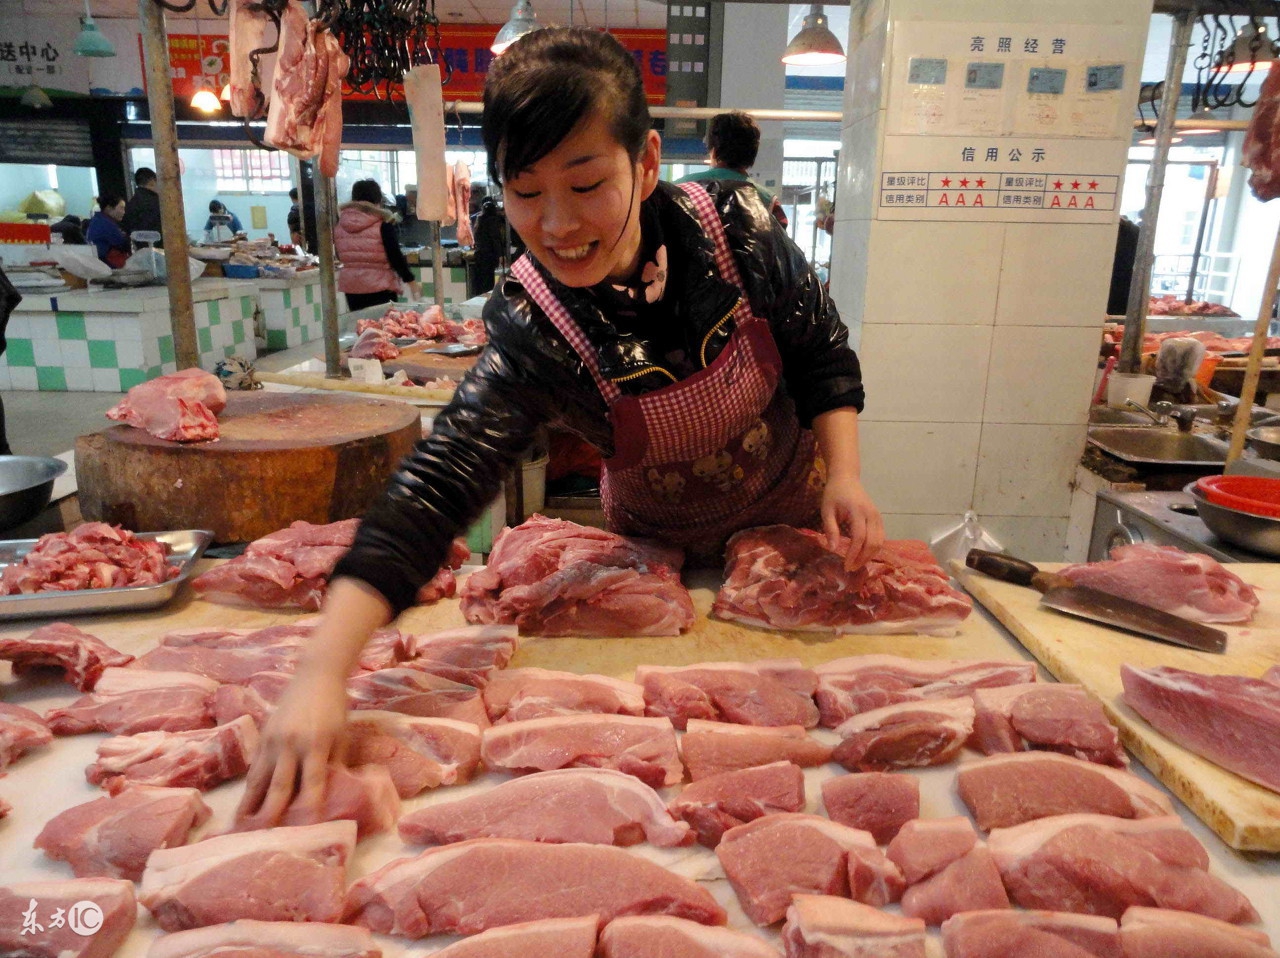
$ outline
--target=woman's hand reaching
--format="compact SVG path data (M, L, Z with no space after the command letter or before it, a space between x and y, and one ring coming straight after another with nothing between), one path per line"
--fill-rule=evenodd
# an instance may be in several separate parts
M854 477L828 477L823 496L821 509L824 530L827 534L830 546L834 551L839 548L843 532L847 530L849 544L845 556L845 569L851 571L864 565L882 545L885 537L882 517L859 480Z

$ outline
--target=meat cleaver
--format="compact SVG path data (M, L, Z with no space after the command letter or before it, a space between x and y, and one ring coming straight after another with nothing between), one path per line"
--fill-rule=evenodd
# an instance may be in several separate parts
M1223 653L1226 647L1227 633L1143 604L1089 587L1076 585L1067 577L1039 569L1031 563L1003 554L972 548L965 559L967 566L999 580L1036 589L1042 593L1041 606L1071 615L1200 651Z

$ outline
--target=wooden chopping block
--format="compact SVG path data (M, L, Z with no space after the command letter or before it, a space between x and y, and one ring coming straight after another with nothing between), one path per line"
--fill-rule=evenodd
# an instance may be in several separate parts
M123 424L80 437L75 446L79 505L85 519L116 523L136 532L192 528L212 529L216 543L254 540L299 520L322 524L361 515L383 488L388 478L421 434L419 410L402 402L328 395L255 392L230 394L219 419L220 439L212 442L180 443L159 439L139 429Z

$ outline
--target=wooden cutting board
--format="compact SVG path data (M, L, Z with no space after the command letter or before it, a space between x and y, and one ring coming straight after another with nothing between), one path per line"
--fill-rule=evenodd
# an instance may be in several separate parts
M397 401L323 395L263 392L231 393L219 419L220 439L211 442L183 443L162 440L134 427L121 425L80 437L75 445L79 504L84 518L122 524L134 532L200 528L213 530L216 542L250 541L300 520L325 523L361 515L421 434L419 409Z
M1040 594L1033 589L1000 582L953 563L953 570L967 589L1060 681L1082 684L1099 699L1127 746L1144 765L1229 845L1242 850L1280 852L1280 794L1251 783L1184 749L1156 731L1122 701L1121 664L1145 667L1164 665L1204 673L1258 676L1280 661L1280 564L1227 564L1227 568L1256 588L1262 603L1248 626L1218 626L1229 634L1226 655L1194 651L1143 638L1039 608ZM1041 564L1042 570L1057 570L1061 564Z
M380 361L384 372L391 375L402 369L411 379L422 380L447 377L458 381L474 365L480 354L453 356L426 352L428 348L438 344L431 342L421 342L410 346L399 347L400 355L394 359ZM345 368L348 354L344 352L342 361Z

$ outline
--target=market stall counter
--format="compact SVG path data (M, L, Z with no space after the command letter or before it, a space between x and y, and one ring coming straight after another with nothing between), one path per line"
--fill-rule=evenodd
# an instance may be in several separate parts
M7 331L7 350L0 360L0 390L124 392L136 384L176 370L168 291L163 285L127 289L62 292L46 296L27 295L13 312ZM194 317L201 368L212 369L218 360L234 355L255 359L254 314L258 307L258 284L206 278L192 282Z
M265 277L256 281L262 317L262 326L267 349L274 350L292 347L323 338L323 319L321 309L320 270L313 269L300 272L290 277Z

